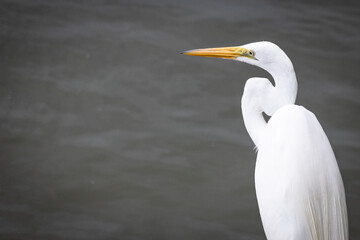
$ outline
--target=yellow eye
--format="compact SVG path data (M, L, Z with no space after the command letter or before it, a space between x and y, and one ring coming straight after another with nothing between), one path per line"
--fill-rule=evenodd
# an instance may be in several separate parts
M254 56L255 55L253 51L251 50L249 50L249 54L250 56Z

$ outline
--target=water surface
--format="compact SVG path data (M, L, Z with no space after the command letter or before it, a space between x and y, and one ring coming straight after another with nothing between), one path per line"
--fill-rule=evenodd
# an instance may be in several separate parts
M235 62L184 56L178 52L194 48L238 45L261 40L269 40L280 45L293 61L299 82L298 104L303 105L316 114L327 134L335 151L344 181L348 203L351 239L360 239L360 193L359 130L360 84L359 80L360 46L360 9L358 4L329 2L318 4L307 2L301 4L287 1L164 1L35 1L3 0L0 4L0 193L0 239L155 239L265 239L257 206L254 187L254 170L256 153L242 121L240 99L246 79L255 76L270 77L264 70Z

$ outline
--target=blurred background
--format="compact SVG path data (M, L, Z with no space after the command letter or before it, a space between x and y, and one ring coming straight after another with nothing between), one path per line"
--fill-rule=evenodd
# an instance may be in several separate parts
M298 104L303 105L316 114L333 146L345 185L349 215L350 239L360 239L360 128L360 81L359 77L360 49L360 4L338 1L325 1L321 3L289 1L186 0L73 1L37 1L1 0L0 8L0 239L117 239L132 240L265 239L257 206L254 185L254 172L256 153L244 126L240 106L240 101L245 81L252 76L270 77L266 72L255 67L231 61L183 56L179 52L195 48L240 45L255 41L268 40L278 44L288 55L294 64L299 83Z

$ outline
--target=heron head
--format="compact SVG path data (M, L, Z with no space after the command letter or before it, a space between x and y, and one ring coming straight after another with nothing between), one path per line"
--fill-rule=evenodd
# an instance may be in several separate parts
M196 49L183 52L183 54L187 55L207 57L213 57L233 60L243 62L260 67L264 69L269 71L273 65L279 65L290 62L291 63L289 59L285 53L276 44L266 41L262 41L260 42L255 42L240 46L210 48Z

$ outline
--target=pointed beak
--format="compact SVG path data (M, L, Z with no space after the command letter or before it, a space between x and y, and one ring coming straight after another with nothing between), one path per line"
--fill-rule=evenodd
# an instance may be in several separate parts
M245 57L251 57L249 54L249 50L239 46L234 46L232 47L226 47L212 48L196 49L183 52L182 54L196 56L208 57L212 57L228 59L235 59L242 56Z

